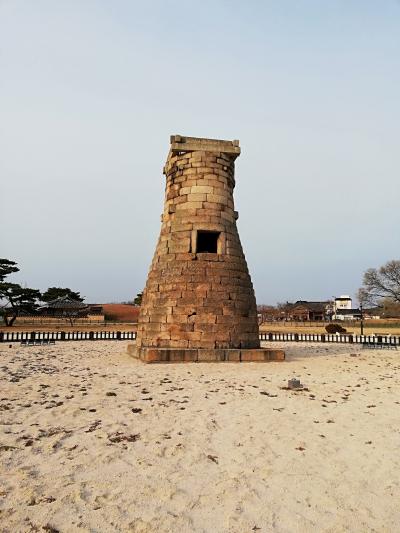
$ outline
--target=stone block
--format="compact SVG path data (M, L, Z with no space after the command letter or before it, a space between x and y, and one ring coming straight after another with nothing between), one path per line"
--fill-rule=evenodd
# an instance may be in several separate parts
M216 191L212 194L207 194L207 201L210 202L215 203L219 203L223 205L226 205L227 203L227 196L224 194L219 194L218 191Z
M223 315L222 314L222 308L218 305L208 305L206 300L203 304L201 311L199 308L199 311L206 313L207 313L208 316L212 316L214 319L216 324L217 322L218 324L218 318Z
M271 361L284 361L285 359L285 352L282 350L278 350L268 349L268 360Z
M184 169L184 175L187 176L192 176L196 174L197 174L198 170L197 169L192 167L190 163L189 163L187 168Z
M230 362L240 362L240 356L241 352L240 349L230 349L226 350L226 360Z
M160 341L163 341L169 340L171 339L171 335L169 331L161 331L154 335L157 341L157 345L160 345ZM165 321L166 323L166 319L165 317ZM162 346L162 342L161 343Z
M209 216L216 216L222 218L221 215L224 205L207 201L203 202L203 207L202 212L205 212L206 209Z
M220 362L225 361L225 350L221 349L199 349L198 352L198 362Z
M196 218L193 222L194 229L206 230L213 231L223 232L225 228L225 226L221 223L220 219L217 223L204 222L206 223L201 224L201 226L198 225L198 217L196 217ZM207 220L210 220L209 216Z
M140 351L140 359L147 363L164 362L168 362L169 358L168 357L168 351L166 350L162 350L154 348L142 348Z
M179 243L170 243L168 250L169 254L188 253L189 253L190 247L190 243L189 240L186 244L185 242Z
M211 186L208 179L206 179L202 176L196 176L196 186Z
M196 210L202 208L202 202L186 201L188 202L181 203L176 205L176 212L184 210L187 211L193 211L193 214L196 214Z
M245 350L241 350L241 361L244 362L264 362L269 360L267 354L267 358L265 352L263 349L243 349Z
M148 324L146 324L146 332L157 337L161 330L161 322L151 322Z
M181 331L176 337L171 335L171 341L173 337L173 339L178 340L180 339L190 341L200 341L201 339L201 332L197 331Z
M182 209L181 206L186 204L179 204L179 210L177 205L177 207L175 215L175 220L180 221L183 219L186 222L191 219L195 217L197 213L197 209L191 208Z
M187 240L189 242L191 238L192 231L188 230L184 231L182 231L171 233L169 237L169 242L177 243L181 243L183 240Z
M257 362L280 361L285 361L285 354L283 350L276 350L260 348L253 349L241 349L241 362Z
M218 262L218 255L214 253L197 253L197 258L202 261L205 261Z
M216 163L210 161L210 162L205 161L203 166L202 167L198 169L198 175L199 177L203 177L208 174L213 174L215 167Z
M193 224L190 222L182 223L174 222L171 227L170 230L170 232L175 233L175 232L179 233L183 231L191 231L193 228Z
M189 348L204 349L214 349L215 347L215 342L212 340L203 340L199 341L191 340L188 343Z
M180 204L187 203L188 199L188 195L183 195L181 196L176 196L173 200L173 208L172 212L170 209L168 212L169 214L177 212L176 211L176 206Z
M218 180L217 176L213 175L205 175L203 179L208 182L208 185L214 188L214 193L219 194L221 194L217 191L222 191L222 194L226 196L226 191L224 187L224 184L219 180Z
M233 223L235 220L233 213L233 212L226 211L222 211L221 214L221 218Z
M197 320L193 320L194 325L194 329L195 331L199 331L204 334L204 333L208 334L218 332L220 327L216 324L208 324L201 322L200 324ZM193 319L197 319L196 315Z
M210 216L203 214L203 209L199 210L197 210L194 217L192 218L193 226L194 229L207 229L203 227L205 224L209 224L210 220ZM200 212L201 214L198 213Z
M185 178L183 182L185 186L190 187L197 185L197 176L192 176L189 178L186 176L182 176Z
M213 187L212 187L208 185L195 185L191 187L191 194L196 193L206 194L209 193L213 193L214 191Z
M179 340L171 339L168 344L168 347L173 348L178 348L180 349L189 347L189 341L181 339Z
M172 324L184 324L188 322L187 316L185 319L185 315L177 315L171 314L166 316L166 323L167 325Z
M180 334L186 332L194 331L194 324L187 321L182 322L173 324L165 324L167 325L172 338L176 338L176 337L180 338Z
M168 354L169 358L169 362L197 362L198 354L197 350L195 349L170 349Z
M196 320L198 320L199 324L206 325L215 325L217 320L217 318L214 314L210 313L207 313L206 310L202 311L203 310L198 310L196 316ZM218 330L219 328L215 329Z
M240 319L237 319L236 315L234 314L229 314L231 315L224 313L226 314L218 315L216 319L217 324L231 325L232 327L235 323L239 323ZM224 309L222 309L222 312L224 312Z

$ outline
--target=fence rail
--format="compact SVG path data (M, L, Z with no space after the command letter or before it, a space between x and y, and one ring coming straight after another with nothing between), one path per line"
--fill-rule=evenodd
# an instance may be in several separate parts
M136 340L136 332L128 331L56 331L50 332L0 332L0 342L11 342L34 341L73 341L96 340Z
M136 332L130 331L53 331L51 332L0 332L0 342L45 341L73 341L96 340L136 340ZM313 334L291 333L260 333L260 340L274 342L305 342L340 343L352 344L355 343L382 346L382 345L395 346L400 346L400 336L367 335L369 336L341 334Z
M310 342L343 343L351 344L355 343L382 346L382 345L395 346L400 346L400 336L372 335L360 335L338 334L313 334L291 333L260 333L260 341L289 342Z

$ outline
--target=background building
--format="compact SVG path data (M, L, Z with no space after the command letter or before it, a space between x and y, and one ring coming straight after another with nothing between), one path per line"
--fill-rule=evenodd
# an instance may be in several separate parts
M361 319L361 310L358 308L352 308L352 300L350 296L346 295L342 295L334 299L333 311L332 320L357 320Z

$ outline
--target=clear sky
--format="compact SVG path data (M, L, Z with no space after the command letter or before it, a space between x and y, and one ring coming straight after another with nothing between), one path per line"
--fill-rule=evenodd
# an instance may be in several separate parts
M240 215L238 227L259 303L325 298L344 293L354 295L365 270L400 256L400 2L396 0L248 0L158 1L90 0L0 0L0 256L18 261L22 270L14 279L43 290L50 286L68 286L81 292L90 302L131 300L144 285L159 232L165 182L161 171L168 151L170 133L240 140L243 155L237 160L235 199Z

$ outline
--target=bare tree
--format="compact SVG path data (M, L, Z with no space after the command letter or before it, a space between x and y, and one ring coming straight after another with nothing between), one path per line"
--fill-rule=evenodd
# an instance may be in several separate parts
M382 299L387 298L396 303L400 303L400 260L393 260L388 262L384 265L377 269L371 268L366 271L363 278L363 285L358 292L358 298L361 304L377 305Z
M261 304L262 305L257 305L257 309L259 321L260 324L267 321L276 315L276 309L274 306Z
M381 309L380 311L381 317L386 318L400 318L400 303L394 302L392 299L388 298L384 298L380 303Z

